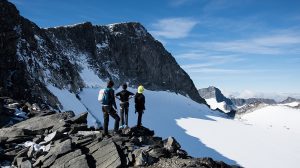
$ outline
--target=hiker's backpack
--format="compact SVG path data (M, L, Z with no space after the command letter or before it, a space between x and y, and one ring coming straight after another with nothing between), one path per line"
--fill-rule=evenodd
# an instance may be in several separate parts
M105 89L101 89L99 92L98 96L98 100L101 104L103 101L104 96L105 92Z
M105 88L107 89L102 89L99 91L98 100L98 101L104 105L108 105L109 101L109 88Z

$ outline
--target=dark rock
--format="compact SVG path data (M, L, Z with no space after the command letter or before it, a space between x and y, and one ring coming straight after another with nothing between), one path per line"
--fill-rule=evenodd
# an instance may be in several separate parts
M166 157L168 155L168 151L164 148L154 148L150 150L149 153L150 156L156 158Z
M33 157L34 151L34 147L32 146L30 147L29 148L29 149L27 153L27 155L29 158Z
M32 168L33 167L31 162L29 160L25 160L23 161L19 164L18 165L19 168Z
M31 118L22 122L18 123L11 127L7 128L0 129L0 137L12 137L28 135L30 134L33 135L36 133L39 134L45 130L51 128L67 119L74 116L74 113L70 112L65 112L63 113L59 113L46 116L36 117ZM27 131L26 133L24 132Z
M239 106L247 105L252 104L262 103L271 104L276 104L276 101L272 99L256 98L250 98L246 99L238 98L231 98L231 102L232 101L234 105Z
M27 159L24 157L20 157L16 158L16 161L15 162L18 167L21 167L21 163L25 161Z
M62 133L68 132L72 129L70 127L62 126L60 128L56 129L52 129L52 131L55 130Z
M104 140L95 145L97 148L93 150L90 150L91 154L95 160L96 161L95 165L100 168L115 167L121 167L122 163L121 161L121 157L119 154L116 144L110 140L106 141L107 140Z
M29 150L29 148L25 148L21 150L16 154L13 154L13 156L15 156L12 163L13 165L17 165L22 162L24 161L27 156L27 154Z
M59 139L63 136L63 134L57 131L56 131L52 133L47 135L46 137L45 135L44 141L47 142L53 141Z
M147 160L148 162L147 157L148 159L148 154L142 150L140 149L138 149L133 152L134 158L134 166L145 166L148 164Z
M140 127L136 127L128 128L123 130L123 134L130 136L136 136L134 137L145 136L152 136L154 135L154 131L153 130L149 130L149 129L142 126Z
M38 135L31 141L33 142L37 144L38 144L43 141L43 136L42 135Z
M4 151L2 147L0 145L0 156L1 158L4 154Z
M70 120L65 121L68 123L73 124L87 124L87 120L88 112L84 112L86 113L81 113L81 114L69 119Z
M179 149L176 151L176 155L179 157L184 159L188 157L188 154L185 150Z
M176 152L177 150L181 148L180 144L176 141L174 137L169 137L168 139L164 140L164 148L165 148L172 153Z
M88 131L89 130L87 124L72 124L71 127L70 132L69 130L68 134L75 134L79 132L77 131Z
M79 156L75 158L71 159L71 160L64 164L65 167L84 168L90 167L88 165L88 163L86 155L82 155L80 156ZM55 168L54 166L53 168Z
M157 158L155 158L150 155L149 156L149 151L151 151L151 150L148 145L148 147L144 147L139 149L137 149L133 152L134 160L134 166L143 166L150 165L157 161Z
M67 167L82 168L89 167L87 162L86 157L79 148L73 152L71 152L60 157L56 159L52 166L50 167L55 168L63 168Z
M33 166L35 167L38 166L44 167L48 167L53 164L53 163L59 156L64 154L67 153L72 150L71 141L72 140L68 139L60 143L56 143L54 147L50 149L49 153L47 153L47 155L39 157L36 162L35 162Z
M239 166L232 166L228 165L223 162L218 162L214 161L210 158L189 159L171 158L172 159L161 158L158 162L153 164L150 168L155 168L159 167L168 168L179 167L177 168L189 167L208 168L239 168Z

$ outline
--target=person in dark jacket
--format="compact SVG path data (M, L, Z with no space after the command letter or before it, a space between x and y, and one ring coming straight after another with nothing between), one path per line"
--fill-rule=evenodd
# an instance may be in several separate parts
M122 91L117 93L116 96L120 101L120 114L121 120L120 122L121 126L120 126L121 128L128 127L128 114L129 102L129 98L134 95L133 93L127 90L127 85L126 83L122 85L123 90ZM124 114L125 116L125 122L124 119Z
M135 96L135 112L139 113L138 114L137 126L140 127L142 126L142 116L145 109L145 96L143 94L144 88L141 84L138 88L138 91Z
M109 115L115 119L114 130L115 133L118 133L119 124L120 118L116 112L117 108L115 100L114 91L112 87L114 86L114 82L110 80L107 84L107 88L106 88L104 93L105 95L105 101L102 102L102 109L103 113L104 123L103 130L104 128L104 134L105 136L109 136L108 134L109 116Z

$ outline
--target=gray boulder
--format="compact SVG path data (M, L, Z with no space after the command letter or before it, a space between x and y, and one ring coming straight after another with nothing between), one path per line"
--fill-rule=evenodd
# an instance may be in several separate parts
M59 139L64 135L60 133L61 132L56 131L52 133L47 135L46 137L45 135L44 141L47 142L53 141Z
M89 167L88 164L86 157L86 155L82 153L83 152L79 149L78 149L73 152L71 152L62 156L55 160L55 161L51 167L52 168L68 168L66 167L75 168L84 168Z
M122 166L122 164L121 157L118 151L118 148L114 142L110 140L104 140L102 141L95 145L93 145L97 148L89 152L93 152L91 154L95 160L95 166L98 168L120 167Z
M54 147L50 149L49 153L47 153L47 155L39 157L35 163L34 162L34 167L39 166L43 167L47 167L51 166L54 162L59 156L69 152L72 150L71 141L72 140L68 139L60 143L57 142Z
M181 145L176 141L174 137L169 137L168 139L164 140L164 148L165 148L172 153L176 152L177 150L181 148Z

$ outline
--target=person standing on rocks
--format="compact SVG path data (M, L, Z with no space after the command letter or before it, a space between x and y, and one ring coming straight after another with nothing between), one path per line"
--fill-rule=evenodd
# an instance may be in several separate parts
M142 125L142 116L144 112L145 108L145 96L143 95L144 89L144 88L141 84L138 88L138 91L135 96L135 112L139 113L138 114L137 127L141 127Z
M105 136L109 136L108 134L109 116L109 115L115 119L114 130L115 133L118 133L119 124L120 118L116 112L117 108L115 100L114 91L113 89L114 83L111 79L107 84L107 88L104 91L104 93L102 103L102 108L104 121L104 125L103 127Z
M121 119L120 124L121 124L120 128L123 128L128 127L128 113L129 103L129 99L133 97L134 94L131 92L127 90L127 85L125 82L122 87L123 89L123 90L117 93L116 96L120 101L120 113ZM125 116L125 122L124 119L124 114Z

